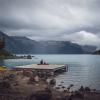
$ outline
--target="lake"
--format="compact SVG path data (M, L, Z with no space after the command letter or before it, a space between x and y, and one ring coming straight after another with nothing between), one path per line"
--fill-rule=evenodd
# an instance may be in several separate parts
M69 54L58 54L60 55L56 54L55 55L53 54L42 54L44 55L40 54L42 55L34 55L32 56L36 56L31 59L11 59L0 61L0 64L8 67L12 67L21 65L25 65L29 64L40 63L38 62L42 59L47 62L51 64L67 64L68 66L68 72L62 73L64 74L59 75L56 77L57 83L57 85L61 84L67 87L68 86L71 84L75 84L74 85L73 89L80 88L78 87L82 85L84 86L88 86L92 88L97 88L95 89L100 90L100 56L98 55L85 55ZM61 83L62 80L65 83Z

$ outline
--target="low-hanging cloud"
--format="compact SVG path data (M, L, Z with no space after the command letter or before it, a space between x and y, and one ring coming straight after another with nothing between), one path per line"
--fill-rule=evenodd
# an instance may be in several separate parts
M79 31L81 32L77 32L72 34L67 35L69 34L66 34L61 38L66 39L73 42L83 45L87 44L88 45L93 45L100 46L97 44L100 44L100 37L97 35L96 34L84 31Z
M99 37L100 31L100 19L99 21L100 13L100 0L0 0L0 29L10 35L26 36L32 39L39 40L62 40L76 42L80 44L86 44L95 45L99 46L100 44L100 35Z

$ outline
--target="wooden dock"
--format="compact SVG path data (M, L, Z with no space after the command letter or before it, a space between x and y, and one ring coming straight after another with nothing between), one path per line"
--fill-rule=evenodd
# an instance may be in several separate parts
M66 72L68 69L67 65L63 65L49 64L31 64L31 65L17 66L13 69L20 70L31 70L31 71L43 74L53 75L58 74L62 72Z

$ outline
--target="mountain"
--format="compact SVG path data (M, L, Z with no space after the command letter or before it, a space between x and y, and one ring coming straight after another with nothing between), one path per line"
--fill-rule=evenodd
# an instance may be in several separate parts
M92 52L96 51L97 47L96 46L88 45L83 45L82 48L83 49L85 53L94 53Z
M5 40L1 35L0 37L0 49L3 49L5 46Z
M12 52L16 52L17 48L18 50L18 45L16 41L9 36L5 34L1 31L0 32L0 36L4 37L5 39L5 49L7 49L7 50Z
M17 41L18 41L17 43L17 45L19 41L19 47L21 47L23 50L23 52L20 50L19 49L20 53L27 53L42 54L81 54L82 53L83 55L84 52L81 47L82 46L77 45L79 44L72 43L68 41L38 41L38 42L25 37L20 37L12 36L14 37L10 37L12 38Z
M52 54L79 54L84 53L84 52L81 47L82 46L77 45L79 44L72 43L68 41L39 41L39 45L37 46L36 47L37 53L41 53L45 54L43 53Z
M13 56L13 54L8 51L5 49L4 50L5 44L5 37L7 37L5 34L0 31L0 60L3 59L8 58L12 58Z
M100 55L100 50L96 50L98 51L93 52L93 54Z
M3 36L5 39L5 49L13 53L19 53L17 54L24 53L30 53L34 52L33 48L35 47L33 46L38 44L36 42L25 37L18 37L14 36L13 38L13 36L9 36L4 33L1 31L0 32L0 36ZM34 43L35 43L35 44L34 45Z
M85 51L82 46L78 45L79 44L68 42L70 41L35 41L30 39L26 37L13 36L9 36L4 33L0 31L0 35L4 36L6 44L5 47L7 50L17 54L24 54L28 53L39 54L84 54L85 52Z
M10 36L17 44L18 50L17 48L15 53L25 53L23 54L28 53L34 53L35 51L36 44L37 46L38 44L39 43L26 37Z

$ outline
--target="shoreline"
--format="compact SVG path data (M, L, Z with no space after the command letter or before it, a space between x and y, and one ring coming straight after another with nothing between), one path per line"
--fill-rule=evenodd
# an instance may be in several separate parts
M23 71L7 70L7 71L0 72L0 86L2 86L2 90L4 88L3 92L2 92L3 94L0 94L0 95L6 95L6 94L11 95L11 96L14 95L16 97L17 95L18 97L25 97L26 98L26 97L31 97L32 94L34 94L34 97L36 97L36 95L43 96L44 95L52 97L52 99L50 99L48 98L48 100L58 100L59 99L59 100L65 100L65 99L62 98L68 98L68 99L66 99L66 100L69 100L69 98L79 98L81 96L82 99L84 93L84 98L94 98L93 100L99 100L99 99L97 99L97 97L100 97L100 93L97 92L95 88L92 92L91 89L89 87L84 87L82 86L82 87L80 87L80 90L76 90L76 91L69 90L74 87L74 84L72 84L69 87L64 87L63 85L62 86L55 87L55 82L53 82L53 81L50 83L50 80L48 81L44 77L43 78L40 78L34 75L33 75L33 73L31 73L30 71L23 72ZM47 79L53 79L54 80L54 77L48 77ZM60 88L62 88L62 91L60 91ZM92 99L86 99L86 100L92 100ZM3 83L3 85L1 85ZM7 91L9 91L8 93ZM72 97L72 95L74 96ZM23 100L25 100L24 98ZM32 100L34 100L33 98ZM79 100L81 100L80 98ZM55 97L56 94L56 97ZM17 99L20 100L20 99ZM31 99L28 99L31 100ZM0 88L1 89L1 87ZM13 93L15 93L13 94ZM18 93L16 94L16 93ZM51 96L51 95L53 95ZM79 95L77 96L77 95ZM4 100L2 99L2 100ZM5 84L5 85L4 85ZM4 92L4 93L3 92ZM60 98L60 99L59 98ZM96 98L96 99L95 99ZM1 99L0 100L1 100ZM44 99L43 99L44 100ZM46 100L47 100L47 99ZM74 100L74 99L73 99ZM84 99L85 100L85 99Z

